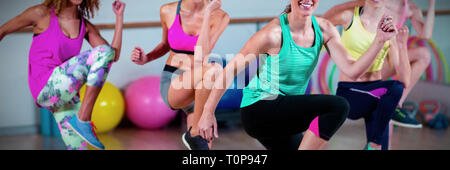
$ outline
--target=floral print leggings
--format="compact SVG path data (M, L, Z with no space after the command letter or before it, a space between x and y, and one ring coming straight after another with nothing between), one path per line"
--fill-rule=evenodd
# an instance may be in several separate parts
M85 83L89 86L96 87L103 87L115 56L115 51L110 45L102 45L73 57L53 70L53 72L44 88L42 90L37 98L37 103L53 113L58 124L63 139L68 149L73 150L83 150L87 149L86 143L67 126L67 120L78 114L80 100L78 94L80 89Z

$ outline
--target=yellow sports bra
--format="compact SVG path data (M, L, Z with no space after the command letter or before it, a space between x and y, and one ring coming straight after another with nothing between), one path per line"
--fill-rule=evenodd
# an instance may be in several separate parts
M352 23L349 28L348 28L343 31L342 38L343 44L346 49L353 58L357 60L367 51L372 44L376 36L376 34L371 33L366 30L363 25L360 18L362 7L356 7L354 10L354 14ZM387 56L389 49L389 42L386 42L383 48L375 60L372 66L368 72L374 72L379 71L382 69L385 57Z

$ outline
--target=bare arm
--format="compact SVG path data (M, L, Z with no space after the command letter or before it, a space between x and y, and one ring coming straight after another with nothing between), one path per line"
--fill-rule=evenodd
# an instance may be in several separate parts
M268 50L268 46L270 46L270 41L269 35L267 35L266 31L260 31L250 38L243 48L223 70L221 74L219 74L215 82L215 84L205 105L205 110L211 111L207 113L214 114L214 111L223 95L226 91L228 87L232 84L235 77L240 73L252 62L258 58L260 54L265 54Z
M202 116L198 124L199 130L202 137L206 139L210 139L208 134L214 134L215 137L218 138L217 124L214 113L216 107L223 95L227 89L232 83L235 77L241 72L253 61L257 58L259 54L263 54L268 53L269 49L281 46L281 29L277 30L279 34L277 38L277 31L274 31L266 26L261 30L254 35L250 39L243 48L238 55L236 55L233 59L217 77L215 83L206 103L205 104ZM275 25L270 23L269 23L269 25Z
M218 13L220 19L216 18L215 23L211 25L212 15L215 10L219 10L222 4L222 0L212 0L208 5L205 10L203 21L198 41L196 45L195 51L194 62L197 63L208 62L208 57L216 43L218 39L228 25L230 19L228 15L219 11ZM215 30L212 33L211 30Z
M124 3L119 1L115 1L113 4L113 9L116 14L116 18L115 31L112 43L111 42L111 47L115 49L115 63L119 60L122 44L123 21L123 13L125 8L125 4ZM96 47L101 45L108 44L108 43L101 35L98 29L91 23L87 20L84 20L86 21L87 30L87 34L86 39L92 47Z
M353 10L355 7L364 5L364 1L359 0L357 1L351 1L341 4L335 6L328 10L322 17L328 20L334 25L336 26L341 25L347 27L349 26L353 16Z
M94 46L94 48L101 45L108 44L108 43L101 35L98 29L92 23L87 20L85 20L87 31L86 39L93 48Z
M155 60L162 57L170 51L170 46L168 40L168 27L166 23L167 23L168 17L169 14L173 13L168 4L161 6L160 11L160 18L162 30L162 40L152 51L145 55L145 51L140 47L135 47L133 51L132 52L131 60L135 63L139 65L143 65L147 63Z
M431 39L433 31L435 19L435 0L429 0L429 5L425 22L423 21L424 19L421 9L415 4L413 2L411 9L413 14L411 20L412 24L414 28L417 32L418 33L418 37L424 39Z
M0 27L0 41L7 35L9 34L17 31L28 26L35 26L39 19L41 19L47 15L48 15L48 8L42 5L38 5L33 7L29 8L19 15L10 20L6 23Z
M147 54L146 55L147 59L146 63L157 59L165 55L166 54L170 51L170 46L168 42L168 27L166 23L166 15L172 11L166 9L165 6L162 6L160 10L160 16L162 27L163 34L162 39L162 40L152 51Z
M325 45L331 57L343 73L353 80L357 80L358 79L367 72L384 46L385 42L392 38L396 33L395 27L392 23L392 17L386 22L380 22L377 31L377 35L374 41L367 51L357 60L355 61L346 50L343 45L341 38L339 34L332 24L325 20L324 19L326 34L326 38ZM384 21L385 17L381 20Z
M411 68L408 56L408 51L407 44L409 33L409 29L405 26L400 29L399 28L399 33L395 38L390 41L390 45L391 45L388 56L389 62L392 63L395 70L398 76L399 81L403 83L406 89L410 84L411 76Z
M114 61L117 62L119 59L121 53L122 43L123 26L124 20L124 11L126 4L117 0L113 3L113 10L116 15L116 19L114 36L112 41L111 46L116 50L115 53L116 56Z

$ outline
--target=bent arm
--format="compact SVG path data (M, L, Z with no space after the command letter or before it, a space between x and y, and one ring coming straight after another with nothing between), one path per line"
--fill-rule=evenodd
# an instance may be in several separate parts
M46 7L42 5L40 5L29 8L19 15L10 20L4 24L0 27L0 41L7 35L15 32L19 30L28 26L32 26L36 25L37 21L46 15Z
M408 55L408 51L406 43L402 44L403 45L398 44L396 40L391 40L390 43L390 49L388 55L389 62L392 63L398 77L399 81L403 83L405 87L405 88L409 87L411 78L411 69L409 60Z
M322 17L328 20L334 25L336 26L341 25L347 27L349 26L353 16L353 10L355 7L364 5L364 1L355 1L352 1L334 6L325 13Z
M413 15L411 21L414 28L417 32L418 33L418 37L424 39L431 39L432 37L434 27L435 19L435 0L429 0L429 5L426 18L424 23L424 17L421 10L417 5L413 4L412 6Z
M208 62L208 57L215 45L220 36L228 25L230 20L228 15L226 14L220 17L221 19L211 26L211 19L212 21L211 14L213 12L205 12L202 25L201 30L197 44L196 44L194 60L195 63L199 63Z
M123 15L118 15L117 17L116 15L116 20L114 36L112 41L111 45L115 50L115 62L117 62L121 53L122 43L123 25L124 19Z
M355 61L347 51L343 45L341 38L339 34L335 28L328 28L333 29L331 35L330 40L325 44L326 48L330 55L333 60L342 72L348 77L353 80L357 80L369 70L371 65L372 65L380 52L384 46L385 41L381 40L380 38L376 38L370 47L359 59Z
M101 35L98 29L91 23L87 20L85 18L85 21L87 29L87 33L85 38L93 48L97 47L101 45L108 44L108 43Z
M269 44L268 39L266 33L260 31L253 36L246 44L243 48L238 55L236 55L233 59L223 70L218 76L216 80L213 88L204 107L204 113L214 114L214 111L218 104L220 100L226 91L228 87L232 84L235 77L240 73L245 70L248 65L259 57L259 55L267 53Z
M162 41L151 51L147 54L146 55L146 63L150 62L159 58L160 58L166 54L170 51L170 46L168 40L168 28L166 20L167 15L172 12L172 11L167 8L167 5L163 5L160 9L160 18L162 29Z

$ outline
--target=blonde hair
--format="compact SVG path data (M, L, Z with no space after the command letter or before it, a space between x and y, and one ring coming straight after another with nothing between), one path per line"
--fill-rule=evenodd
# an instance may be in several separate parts
M83 1L79 6L79 10L82 17L89 18L93 18L94 16L95 10L96 12L99 8L99 0L83 0ZM62 9L68 6L69 0L44 0L46 1L42 4L50 8L55 8L55 13L58 14L60 13Z

